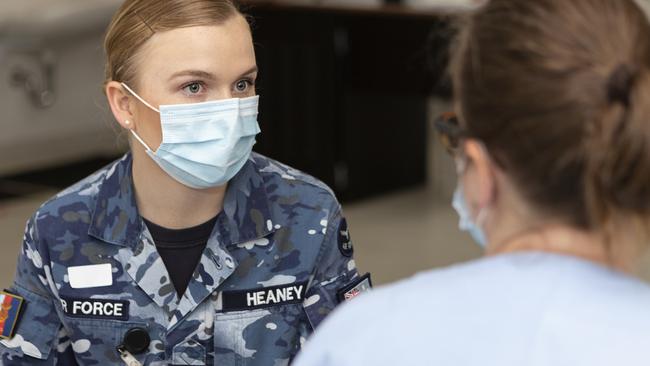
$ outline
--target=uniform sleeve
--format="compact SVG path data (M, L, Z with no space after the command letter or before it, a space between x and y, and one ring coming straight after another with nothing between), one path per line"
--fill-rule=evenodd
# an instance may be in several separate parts
M28 221L20 254L18 258L16 273L13 286L7 291L24 299L15 327L13 338L0 340L0 359L3 365L56 365L58 357L68 351L59 343L62 338L63 329L54 306L54 297L48 284L50 279L49 256L41 254L47 252L40 247L34 217Z
M303 306L313 329L315 329L332 310L342 302L345 294L353 289L358 288L363 281L367 282L369 287L369 276L359 276L353 256L353 248L346 220L343 216L338 202L328 220L327 231L319 255L313 276L306 294L306 299Z
M383 334L385 323L380 321L388 313L385 306L377 306L376 296L374 301L366 301L374 297L370 295L354 300L338 309L322 323L316 331L303 346L291 366L341 366L376 365L377 361L367 356L368 352L372 352L373 347L381 347L377 343L376 334ZM391 350L391 345L383 345ZM380 303L387 304L387 300ZM379 325L379 332L376 325Z

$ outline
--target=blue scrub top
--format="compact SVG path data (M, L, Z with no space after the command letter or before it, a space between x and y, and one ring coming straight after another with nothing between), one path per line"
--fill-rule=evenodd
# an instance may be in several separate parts
M297 359L295 366L400 365L429 365L462 366L466 365L531 366L539 365L578 366L650 365L650 286L630 276L578 258L533 252L491 257L441 270L430 271L363 296L338 310L316 332Z

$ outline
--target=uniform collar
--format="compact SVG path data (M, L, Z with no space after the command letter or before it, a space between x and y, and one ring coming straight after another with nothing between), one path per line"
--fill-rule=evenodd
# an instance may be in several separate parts
M132 153L127 153L119 160L107 168L107 172L100 185L88 233L92 236L108 243L135 248L139 242L144 225L138 211L134 191L132 176ZM265 182L252 155L239 173L230 182L225 196L223 210L227 227L227 235L221 236L227 241L224 245L232 245L257 239L264 237L275 231L271 208Z
M252 155L239 173L230 181L225 197L223 210L229 231L229 242L225 245L233 245L265 237L275 231L274 222L266 184Z
M132 154L127 153L119 160L106 168L106 174L101 182L91 214L92 216L88 234L105 242L124 246L135 247L139 240L143 224L138 212L132 181Z

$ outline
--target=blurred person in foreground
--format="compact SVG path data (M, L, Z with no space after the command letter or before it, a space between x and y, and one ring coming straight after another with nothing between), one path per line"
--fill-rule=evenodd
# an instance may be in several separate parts
M361 297L326 320L297 359L296 366L355 365L555 365L579 366L647 365L650 361L650 287L634 276L636 264L648 245L650 226L650 27L642 11L630 0L493 0L473 13L459 37L452 64L456 119L448 115L437 124L457 163L459 184L453 203L461 218L461 224L487 252L483 259L425 273Z

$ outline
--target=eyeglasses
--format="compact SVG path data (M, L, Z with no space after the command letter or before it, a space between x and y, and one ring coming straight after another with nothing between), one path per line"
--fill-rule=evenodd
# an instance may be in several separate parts
M434 126L438 134L439 139L447 151L453 156L458 156L461 139L467 135L460 126L456 114L452 112L443 113L435 122Z

